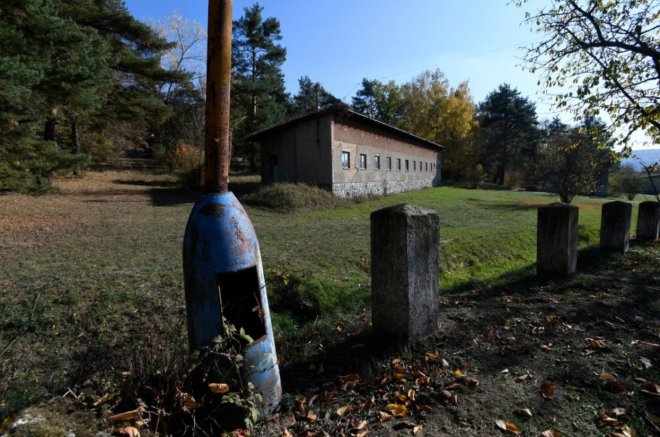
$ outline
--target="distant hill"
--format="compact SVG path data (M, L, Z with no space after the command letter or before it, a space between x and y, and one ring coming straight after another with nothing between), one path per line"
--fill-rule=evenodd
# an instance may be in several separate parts
M638 150L633 150L632 154L640 158L644 163L648 164L660 161L660 149L642 149ZM633 157L622 160L621 166L632 166L636 170L642 170L641 165L637 159Z

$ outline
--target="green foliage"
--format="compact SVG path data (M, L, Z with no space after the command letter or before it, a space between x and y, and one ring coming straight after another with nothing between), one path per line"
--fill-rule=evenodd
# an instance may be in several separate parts
M352 105L354 110L367 116L381 121L388 124L396 124L401 114L402 98L400 89L394 81L383 83L377 80L369 80L365 78L362 81L362 87L352 99Z
M257 192L245 196L241 199L247 204L263 207L278 211L290 211L320 209L326 209L335 207L341 204L341 201L333 194L325 190L312 186L301 184L278 183L261 187Z
M608 168L611 164L608 137L601 129L602 123L590 119L584 126L576 127L569 127L556 118L548 126L546 130L547 137L545 146L540 153L540 162L537 173L542 176L549 189L559 195L562 202L571 203L576 194L589 194L596 189L599 177L603 170Z
M625 166L616 170L610 177L610 186L615 193L623 194L631 202L640 192L646 178L640 173L634 170L633 166Z
M584 116L595 116L604 111L612 121L612 128L620 128L622 144L635 131L644 131L657 143L660 138L660 106L658 102L660 90L660 42L657 31L659 18L657 4L654 0L630 0L614 1L592 0L551 0L548 5L537 11L526 14L526 22L543 36L541 41L528 48L526 59L531 71L541 70L544 75L540 83L554 94L559 108L567 107ZM527 0L516 0L516 4L522 6Z
M274 17L262 18L263 7L257 3L252 6L245 8L243 16L234 22L232 52L232 104L234 156L243 156L249 159L252 172L257 172L257 152L256 147L243 141L248 134L281 122L286 112L287 98L284 87L284 78L281 68L286 58L286 49L277 43L282 39L279 21Z
M416 135L437 143L445 147L443 154L443 173L446 179L466 179L470 170L477 162L478 157L473 142L473 137L476 127L475 108L467 82L463 82L456 88L451 88L440 70L424 72L399 87L392 81L386 84L379 81L363 79L362 87L353 98L353 106L355 110L368 116L408 131Z
M52 172L58 171L79 170L89 157L95 160L107 159L114 148L109 142L117 139L111 133L120 131L123 138L130 132L144 132L147 126L154 126L164 120L169 111L159 92L158 83L185 79L182 75L167 72L160 67L160 52L170 45L147 26L134 19L120 0L103 1L85 0L74 2L59 0L6 0L0 7L0 80L3 84L0 94L0 154L4 158L0 168L0 190L48 191ZM115 129L119 122L124 122L123 129Z
M489 94L483 102L478 105L477 116L480 123L478 137L481 157L480 158L491 180L498 185L504 185L507 172L514 170L520 172L527 173L535 157L540 137L535 105L528 99L522 96L520 92L506 84L502 84L494 91Z
M340 103L340 100L325 90L318 82L314 83L308 76L303 76L298 80L299 86L299 90L297 94L293 96L291 113L294 115L300 115L326 108L335 104Z

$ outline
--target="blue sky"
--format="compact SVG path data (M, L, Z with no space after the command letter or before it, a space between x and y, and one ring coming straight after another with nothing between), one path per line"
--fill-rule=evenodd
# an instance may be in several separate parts
M303 74L320 83L335 96L349 102L364 78L405 82L427 69L441 68L453 87L467 79L475 101L481 101L500 84L506 82L520 90L522 94L540 103L536 83L538 78L520 68L523 46L540 38L521 24L525 11L508 4L509 0L336 0L332 2L313 0L261 0L265 17L274 16L280 21L283 38L281 44L287 48L287 60L283 67L288 92L296 93L298 80ZM196 20L206 28L207 0L126 0L127 7L139 20L162 19L177 11L186 18ZM238 18L253 1L234 0L234 18ZM552 118L551 107L538 105L539 118ZM543 0L534 0L533 5L544 4Z

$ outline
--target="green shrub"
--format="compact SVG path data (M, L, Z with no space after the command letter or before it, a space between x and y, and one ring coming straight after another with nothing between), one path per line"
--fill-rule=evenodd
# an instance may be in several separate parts
M283 183L268 185L260 188L257 192L244 196L241 200L247 204L263 207L279 211L289 211L319 209L330 209L338 206L342 203L335 195L325 190L315 187L302 184L296 184Z

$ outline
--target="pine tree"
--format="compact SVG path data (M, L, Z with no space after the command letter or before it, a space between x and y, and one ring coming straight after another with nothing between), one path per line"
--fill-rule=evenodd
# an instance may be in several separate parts
M326 108L340 102L340 100L327 91L320 83L314 82L307 76L303 76L298 80L299 86L299 92L293 97L291 114L296 115L300 115Z
M73 110L92 106L97 102L96 93L104 82L97 70L104 71L105 53L103 41L96 35L70 21L55 15L55 9L48 0L6 0L0 8L0 81L3 85L0 95L0 189L28 191L42 191L50 188L50 176L53 171L72 168L82 160L60 149L54 141L52 115L58 108ZM39 125L46 126L39 135Z
M240 140L248 134L257 131L281 121L286 113L287 97L284 87L284 78L281 68L286 58L286 49L276 42L282 39L279 21L274 17L262 19L263 7L258 4L245 8L243 17L234 22L234 33L232 51L232 113L233 121L234 155L244 155L249 159L253 173L257 171L257 154L255 145L249 145Z
M489 94L483 102L478 105L477 114L480 124L479 135L482 152L482 161L493 181L499 185L504 185L507 172L513 170L524 171L535 154L538 146L539 138L538 122L534 103L520 95L519 91L512 88L507 84L503 84Z

